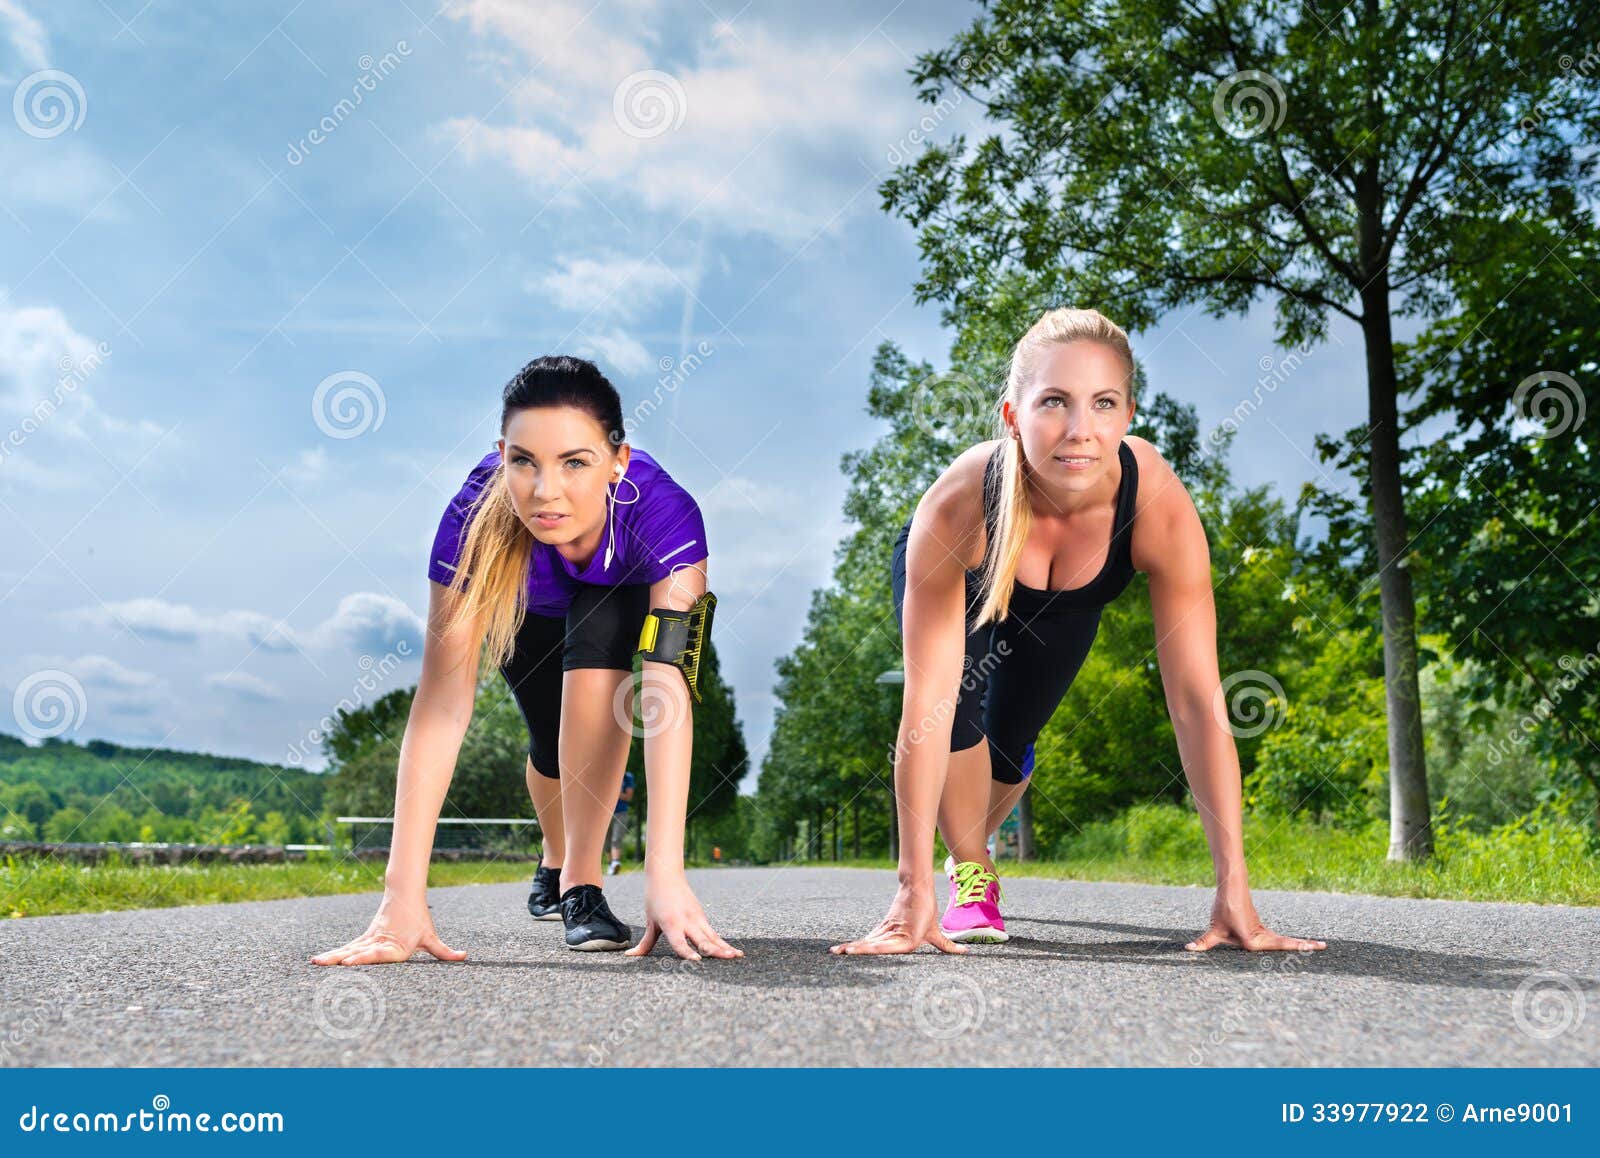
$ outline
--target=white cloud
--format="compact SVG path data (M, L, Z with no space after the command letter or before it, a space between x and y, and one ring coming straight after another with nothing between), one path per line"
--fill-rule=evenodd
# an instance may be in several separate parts
M290 651L321 652L345 650L376 656L393 651L403 639L414 656L421 656L425 622L401 600L371 592L358 592L342 598L334 614L308 630L299 632L280 620L252 610L208 611L149 597L107 603L69 613L69 618L104 629L128 628L142 638L194 645L239 644L274 654Z
M651 367L653 361L649 352L641 343L620 329L585 334L575 340L575 349L579 354L595 360L600 364L603 371L614 370L625 375L641 373Z
M342 598L335 614L315 629L315 638L325 647L339 641L352 650L376 657L395 650L403 640L413 656L421 656L425 622L401 600L371 592L359 592Z
M293 461L281 471L280 477L292 484L304 487L319 483L328 477L329 460L326 448L318 447L311 449L302 449Z
M562 258L557 269L550 270L528 288L533 292L543 292L552 306L580 314L597 313L607 316L628 317L681 289L684 283L667 265L652 258L637 259L615 254L605 254L593 257Z
M171 603L158 599L142 597L126 601L109 602L73 613L72 617L104 629L128 628L140 637L183 643L208 643L216 641L241 641L270 652L286 652L299 645L297 637L288 625L262 614L250 611L202 612L188 605Z
M163 428L147 420L125 420L103 411L88 387L101 380L115 356L112 346L80 334L58 308L42 306L9 307L3 303L5 291L0 287L0 406L5 426L0 428L0 458L5 461L8 478L17 466L33 485L58 488L82 485L93 474L80 468L65 472L54 471L42 448L61 439L93 440L102 445L107 457L134 462L163 436ZM88 455L86 462L99 462L99 456Z
M33 654L21 656L6 668L10 688L4 698L5 708L38 718L40 724L54 723L55 712L65 710L76 723L70 730L78 733L99 716L146 716L160 708L172 707L167 680L153 673L130 668L105 655L92 653L70 658L59 655ZM33 700L18 706L14 695L31 677L44 676L44 683L33 685ZM62 672L81 687L81 700L57 674ZM41 692L40 687L54 691Z
M213 673L205 676L204 681L207 686L229 691L245 699L264 702L271 702L281 700L283 696L277 687L255 676L245 672L234 671L227 673Z
M8 86L23 72L43 69L48 66L49 46L48 35L43 25L23 8L17 0L0 0L0 26L8 43L16 68L9 59L4 65L5 71L0 71L0 82Z
M444 126L467 159L501 160L526 179L543 202L559 193L575 205L581 195L633 203L680 218L695 215L731 231L764 234L791 243L837 225L848 212L876 213L875 174L885 169L887 153L923 116L905 76L906 61L884 38L847 34L830 44L763 27L754 13L740 19L737 34L713 30L694 61L665 63L651 41L670 18L682 25L682 13L653 12L629 22L602 8L585 20L587 5L553 0L529 7L504 0L467 0L451 10L479 35L510 48L520 62L507 80L512 118L494 123L459 117ZM614 112L614 99L626 80L648 70L666 72L673 83L642 84L635 114ZM677 127L649 135L655 116Z

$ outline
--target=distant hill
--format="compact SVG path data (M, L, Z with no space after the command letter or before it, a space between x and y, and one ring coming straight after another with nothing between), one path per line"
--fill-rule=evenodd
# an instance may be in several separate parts
M35 747L14 736L0 733L0 839L161 840L230 843L319 839L326 777L316 773L240 758L159 748L127 747L96 739L81 743L52 738Z

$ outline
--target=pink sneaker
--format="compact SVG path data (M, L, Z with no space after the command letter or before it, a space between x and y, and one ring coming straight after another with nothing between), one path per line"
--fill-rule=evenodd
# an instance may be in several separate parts
M976 862L967 861L957 864L952 857L947 857L944 868L950 883L949 901L941 922L941 928L952 941L967 943L1001 943L1009 939L998 905L1000 891L999 878Z

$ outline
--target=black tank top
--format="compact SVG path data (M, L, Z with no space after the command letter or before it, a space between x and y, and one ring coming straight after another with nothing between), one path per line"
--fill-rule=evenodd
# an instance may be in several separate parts
M1130 583L1135 572L1131 559L1132 526L1138 489L1137 459L1125 440L1117 448L1122 470L1116 500L1113 531L1105 564L1097 575L1085 585L1067 590L1034 589L1019 582L1014 584L1011 605L1014 610L1080 610L1101 608L1116 598ZM1005 446L1003 440L991 455L985 467L983 502L987 534L985 562L996 538Z

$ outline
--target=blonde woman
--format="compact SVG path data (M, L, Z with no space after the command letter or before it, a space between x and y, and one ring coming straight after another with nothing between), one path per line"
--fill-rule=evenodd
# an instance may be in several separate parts
M644 653L642 694L650 698L653 724L644 737L650 798L644 934L628 955L648 954L660 934L684 958L743 956L714 930L686 881L682 852L693 737L694 645L710 631L705 532L698 505L650 456L627 445L619 394L592 362L557 355L529 362L505 388L498 448L476 465L440 522L429 567L430 602L422 671L400 750L393 836L382 901L368 929L358 938L311 959L322 966L405 961L419 948L444 961L467 957L440 940L426 904L426 884L435 828L473 708L480 663L497 666L518 700L531 737L525 779L540 823L544 849L528 908L535 918L560 916L569 948L585 951L627 949L633 931L612 913L602 893L601 860L633 733L633 654Z
M1057 309L1043 315L1016 346L1000 406L999 437L960 454L923 496L897 540L891 579L903 635L905 679L895 778L902 838L898 892L883 921L864 938L832 947L836 954L906 953L928 943L946 952L966 952L965 944L1006 940L998 877L985 842L1025 793L1033 767L1034 741L1075 677L1097 634L1102 608L1121 593L1137 570L1148 574L1161 675L1180 753L1204 823L1218 884L1209 928L1185 947L1199 952L1224 943L1251 949L1322 949L1325 942L1277 935L1257 917L1249 891L1242 843L1240 774L1233 736L1214 707L1220 686L1207 538L1190 495L1153 445L1126 433L1135 411L1133 358L1125 332L1095 310ZM952 855L945 865L949 895L942 921L935 900L932 866L935 821Z

